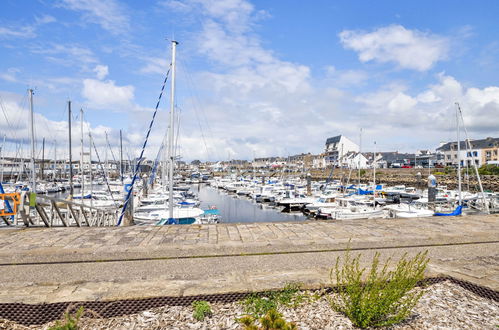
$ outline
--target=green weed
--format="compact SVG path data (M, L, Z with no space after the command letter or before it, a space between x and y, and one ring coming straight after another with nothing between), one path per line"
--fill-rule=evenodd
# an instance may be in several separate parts
M335 266L331 271L331 279L336 279L337 293L330 301L333 309L346 315L355 326L362 328L384 326L388 326L398 323L407 317L424 292L413 290L418 282L424 278L424 272L428 263L427 252L419 253L412 259L407 259L407 255L403 255L393 271L387 270L391 259L388 259L380 269L379 253L375 254L369 272L366 274L366 268L360 268L360 254L352 259L348 250L345 255L343 263L340 268L340 257L337 258Z
M194 301L192 304L193 309L194 309L193 313L193 317L197 320L199 321L203 321L206 317L209 317L213 315L210 304L206 301Z
M261 293L252 294L242 301L244 307L245 313L255 318L260 318L273 309L277 310L281 306L292 307L294 308L306 300L312 298L301 293L300 292L300 283L289 283L281 291L272 291Z
M83 314L84 310L83 306L81 306L74 315L73 315L69 313L68 312L64 314L64 324L60 321L56 321L56 324L48 329L49 330L74 330L78 329L78 324L79 320Z

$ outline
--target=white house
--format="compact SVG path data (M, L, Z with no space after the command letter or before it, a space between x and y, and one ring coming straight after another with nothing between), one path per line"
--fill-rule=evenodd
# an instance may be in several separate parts
M337 136L328 138L326 141L325 152L325 160L327 165L341 166L342 160L344 156L350 153L358 153L360 150L359 146L341 134Z
M341 160L340 165L342 167L350 168L354 169L365 168L363 169L368 168L368 160L362 153L358 152L350 152L346 154L345 154Z

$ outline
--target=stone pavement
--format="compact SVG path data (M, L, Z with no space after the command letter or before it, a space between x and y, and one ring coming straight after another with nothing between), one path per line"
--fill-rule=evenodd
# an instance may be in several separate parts
M385 257L397 259L405 253L412 255L427 249L431 259L428 275L446 274L499 290L499 215L486 216L439 217L412 219L384 219L340 221L313 221L297 223L261 223L172 226L144 226L108 228L50 228L8 229L0 230L0 268L3 280L0 284L0 302L42 302L134 298L170 295L190 295L206 293L220 293L278 288L291 281L299 281L312 288L329 283L329 271L338 256L342 256L347 248L363 254L362 262L367 265L373 254L378 251Z

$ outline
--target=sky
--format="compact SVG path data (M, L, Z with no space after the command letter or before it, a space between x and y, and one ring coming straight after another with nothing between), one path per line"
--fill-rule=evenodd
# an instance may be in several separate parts
M46 156L68 157L68 99L72 102L74 159L79 159L80 141L80 109L83 109L84 143L87 149L90 131L101 158L118 158L119 130L123 131L125 159L139 156L171 59L171 40L178 40L175 103L178 153L185 160L251 159L255 157L286 156L304 152L321 153L328 137L342 134L362 145L362 150L413 152L419 149L434 149L443 141L456 140L456 101L461 105L464 125L471 139L499 136L499 1L339 1L158 0L131 1L107 0L2 0L0 7L0 140L5 136L4 154L28 156L30 131L27 89L34 89L36 155L40 157L42 138L46 140ZM169 80L144 155L155 159L167 130L170 101Z

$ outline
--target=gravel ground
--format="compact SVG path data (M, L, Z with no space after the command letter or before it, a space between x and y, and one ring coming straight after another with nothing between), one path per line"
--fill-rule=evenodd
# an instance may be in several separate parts
M429 286L408 320L392 328L397 329L499 329L499 303L478 296L450 282L443 282ZM136 314L113 318L105 319L82 318L79 324L81 329L241 329L236 320L244 314L241 304L236 302L228 304L212 304L213 316L202 322L195 321L192 316L192 308L175 306L158 308ZM333 311L329 305L327 297L324 296L317 300L305 303L294 309L284 309L280 310L286 320L295 322L299 329L354 329L350 321L344 316ZM0 320L0 329L48 329L54 322L38 327L25 327L6 320Z

